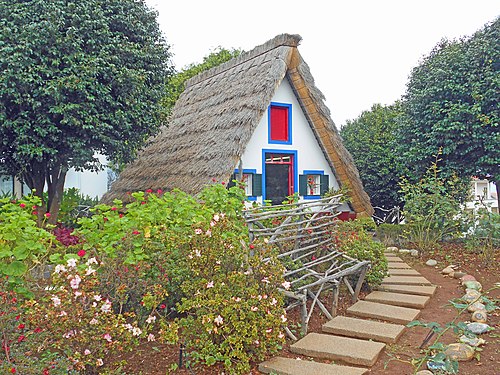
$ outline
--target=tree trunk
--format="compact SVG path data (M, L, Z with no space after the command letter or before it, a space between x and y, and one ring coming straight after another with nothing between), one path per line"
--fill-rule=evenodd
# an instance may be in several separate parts
M45 183L45 171L46 169L44 163L35 161L31 164L27 166L27 169L22 175L24 181L28 186L34 195L40 198L41 202L40 206L36 207L33 207L33 210L37 212L37 222L38 226L42 226L42 225L46 211L46 207L44 198L43 194Z
M49 224L56 224L63 196L64 187L65 179L67 171L66 167L60 166L47 173L48 197L48 201L47 205L50 216L48 220Z

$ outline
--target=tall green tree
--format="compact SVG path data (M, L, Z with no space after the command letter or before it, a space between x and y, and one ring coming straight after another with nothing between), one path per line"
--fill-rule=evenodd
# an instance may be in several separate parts
M399 103L388 106L377 104L373 105L371 110L363 112L357 119L348 121L340 130L344 145L349 151L353 157L366 191L372 202L373 206L388 209L401 204L398 181L403 173L403 168L394 150L396 140L395 133L397 126L397 119L401 112L401 107Z
M47 211L51 213L51 221L56 221L66 174L69 168L96 170L102 168L95 154L103 154L113 161L126 162L133 158L148 136L159 129L161 108L159 101L164 95L166 81L172 73L169 48L160 31L155 13L141 0L0 0L0 135L0 159L3 172L19 176L40 198L45 187L48 191L48 199L38 210L41 216Z
M166 94L162 100L162 104L165 110L165 115L169 115L181 93L185 90L185 82L189 79L204 71L208 70L225 62L230 60L235 57L239 56L243 51L239 49L227 49L220 47L218 47L203 58L202 63L192 63L175 74L170 80L167 86Z
M500 39L500 17L470 37L455 41L442 40L432 51L412 72L403 102L404 114L399 133L400 155L411 165L414 176L421 176L439 150L441 150L440 168L443 176L450 176L454 173L461 177L469 179L473 176L485 177L496 182L497 193L500 189L500 133L499 129Z

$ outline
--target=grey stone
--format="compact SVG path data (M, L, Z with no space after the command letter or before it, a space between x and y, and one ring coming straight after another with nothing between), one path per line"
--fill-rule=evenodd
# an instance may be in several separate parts
M471 289L468 289L466 294L461 297L460 299L465 302L470 303L471 303L477 300L481 297L481 293L479 291Z
M401 262L387 262L388 268L409 269L413 268L412 267L405 263Z
M466 309L470 312L474 312L480 310L485 310L485 305L480 302L475 302L471 304Z
M487 321L487 312L484 310L477 310L472 313L471 320L474 322L482 323L486 323Z
M420 273L413 269L407 269L393 268L389 268L388 271L391 276L422 276Z
M460 341L474 347L477 347L486 343L486 342L484 339L476 337L472 338L467 337L466 335L462 335L459 339Z
M415 249L414 249L410 251L410 255L414 257L418 257L419 255L419 251Z
M456 279L460 279L467 274L463 273L465 272L458 271L455 271L452 276L454 276L452 277Z
M466 275L461 278L462 284L463 286L464 282L469 281L477 281L475 277L471 275Z
M410 254L411 250L409 249L402 249L398 251L401 253L406 254Z
M397 324L378 322L374 321L343 316L336 316L335 318L324 324L322 328L323 332L339 335L353 337L363 339L371 339L386 343L394 343L399 339L405 328L405 326Z
M454 269L448 266L449 267L444 268L441 272L443 274L448 275L454 272Z
M374 291L365 297L365 300L375 302L398 306L405 307L415 308L419 309L423 309L429 301L431 297L423 296L418 296L398 293L379 291Z
M464 343L454 343L450 344L445 348L444 353L449 358L452 360L461 361L468 361L472 359L475 351L474 348Z
M397 251L398 253L398 248L394 246L390 246L392 247L387 247L385 252L391 253L392 252L396 253Z
M411 308L402 307L367 301L358 301L347 309L347 314L365 318L373 318L399 324L406 324L416 319L420 314L420 310Z
M333 364L320 363L311 361L280 357L275 357L260 364L258 370L263 373L267 374L286 375L362 375L367 373L369 369L346 366L341 366Z
M433 259L429 259L425 264L429 266L433 267L437 265L437 261Z
M290 350L294 353L317 358L336 360L340 360L352 364L364 366L373 366L382 350L384 349L385 344L381 343L325 334L310 333L303 338L290 346Z
M392 285L388 284L386 285L381 285L377 287L377 290L392 292L402 293L407 294L414 295L433 296L437 288L436 286L425 286L403 285Z
M382 280L382 284L389 284L410 285L432 285L432 283L425 278L421 276L391 276L387 277Z
M415 375L433 375L433 373L431 371L427 370L422 370L418 371Z
M476 334L481 334L487 332L492 329L488 324L474 322L472 323L467 324L467 329L473 333Z
M482 284L477 281L466 281L462 283L465 288L470 289L474 289L480 291L482 290Z

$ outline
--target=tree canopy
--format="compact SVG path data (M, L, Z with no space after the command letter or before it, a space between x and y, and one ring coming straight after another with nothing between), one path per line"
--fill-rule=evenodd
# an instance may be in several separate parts
M357 119L348 121L340 130L345 146L353 156L365 189L371 200L373 206L388 209L400 205L399 188L398 184L400 177L403 173L403 168L399 163L395 149L395 133L397 126L397 119L401 112L400 103L389 106L384 106L375 103L369 111L364 111Z
M203 58L202 63L193 63L184 68L173 76L168 83L166 94L162 100L162 104L167 115L170 113L180 95L185 90L185 82L189 79L204 71L208 70L225 62L230 60L235 57L239 56L242 52L240 49L227 49L220 47L218 47Z
M158 131L162 107L158 101L164 96L167 79L172 73L169 48L159 29L156 13L147 7L143 0L0 0L0 131L2 135L0 142L0 159L3 172L19 176L40 196L46 185L49 199L39 211L43 214L45 206L56 217L66 172L70 168L96 170L101 168L95 154L103 154L113 161L126 162L133 158L148 136Z
M413 175L420 176L430 164L433 157L441 150L440 168L444 176L455 173L462 177L469 178L473 176L486 177L496 182L498 191L500 183L500 154L499 103L498 96L500 61L500 17L470 37L455 41L442 40L432 51L412 72L403 101L404 115L399 130L400 152L404 160L411 161Z

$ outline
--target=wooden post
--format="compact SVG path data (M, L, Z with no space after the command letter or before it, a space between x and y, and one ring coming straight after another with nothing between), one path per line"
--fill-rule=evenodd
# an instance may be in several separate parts
M340 290L340 286L338 282L334 284L332 291L333 291L333 295L332 308L331 313L332 317L335 317L338 306L339 294Z
M302 336L304 336L307 334L308 326L308 322L307 301L307 289L304 289L302 292L303 295L301 299L301 325L302 323L301 332Z
M352 303L355 303L358 299L359 294L363 283L365 278L365 276L368 270L369 264L368 264L362 268L359 274L359 276L354 292L352 299Z

